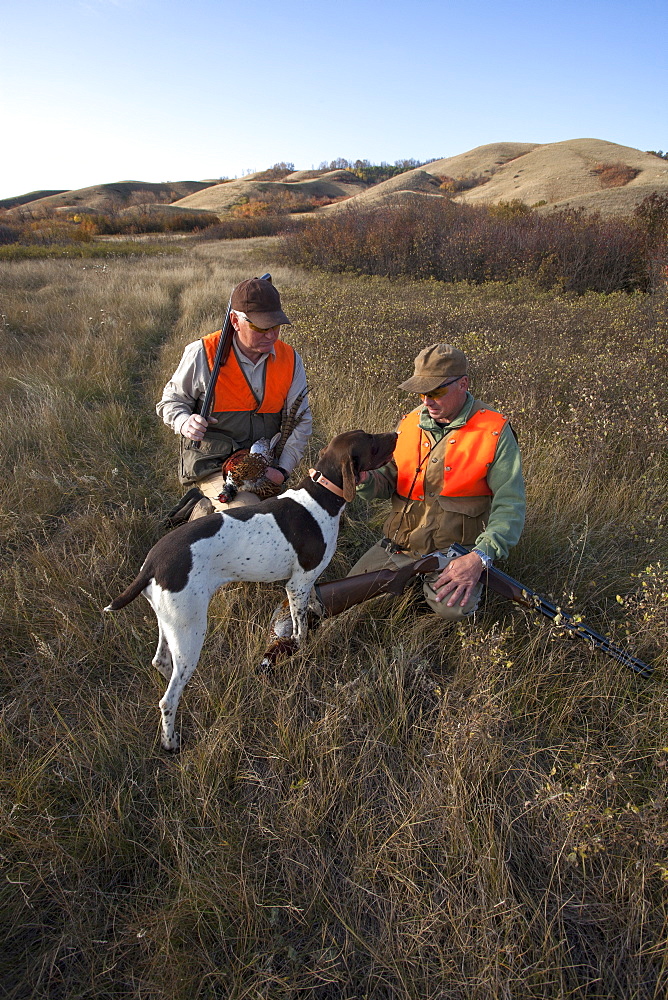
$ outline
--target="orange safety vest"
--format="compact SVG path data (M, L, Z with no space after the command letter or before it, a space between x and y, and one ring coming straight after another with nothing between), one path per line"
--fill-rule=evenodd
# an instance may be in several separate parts
M294 348L278 339L274 344L275 356L271 355L267 358L265 369L264 396L259 403L253 393L233 349L230 350L227 360L220 370L216 384L212 413L237 412L278 413L282 409L294 377L295 359ZM213 366L221 331L217 331L202 338L210 372Z
M486 480L487 472L494 459L502 430L508 419L494 410L482 408L472 414L463 426L446 433L443 457L443 485L440 496L455 498L491 496L492 492ZM427 462L433 447L431 438L419 425L420 416L423 409L421 405L403 418L398 429L398 440L393 457L398 471L396 491L403 499L424 500L425 496L424 481Z

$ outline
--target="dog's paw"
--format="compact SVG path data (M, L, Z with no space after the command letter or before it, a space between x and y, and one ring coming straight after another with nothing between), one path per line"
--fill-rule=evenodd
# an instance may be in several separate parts
M269 673L277 663L292 656L297 650L299 646L298 641L292 637L278 637L268 647L260 664L259 669L261 673Z
M164 736L161 739L162 749L170 753L179 753L181 746L181 741L179 733L174 733L169 739Z

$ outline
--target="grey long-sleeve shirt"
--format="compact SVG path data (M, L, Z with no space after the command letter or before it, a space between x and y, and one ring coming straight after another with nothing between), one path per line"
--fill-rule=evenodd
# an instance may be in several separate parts
M176 371L165 387L161 398L156 407L156 412L178 436L184 423L194 411L197 400L205 396L210 374L205 352L200 339L187 345ZM312 415L306 399L303 419L288 438L280 459L280 466L289 475L302 458L312 431ZM257 362L253 362L244 355L233 340L235 354L254 393L260 399L264 382L264 366L270 353L263 354ZM300 392L306 389L306 375L300 355L295 351L295 369L287 400L288 410Z

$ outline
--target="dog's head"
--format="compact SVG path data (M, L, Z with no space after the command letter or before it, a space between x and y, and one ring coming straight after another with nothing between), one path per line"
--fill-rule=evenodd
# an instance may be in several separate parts
M365 471L371 471L379 468L390 460L396 445L397 433L372 434L358 430L343 433L334 437L326 447L320 451L317 467L325 476L342 488L345 500L350 503L354 498L356 485L360 480L360 474Z

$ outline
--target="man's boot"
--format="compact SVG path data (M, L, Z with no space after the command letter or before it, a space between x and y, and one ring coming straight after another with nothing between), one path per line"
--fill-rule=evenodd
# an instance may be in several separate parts
M169 511L164 520L163 525L166 529L171 529L188 521L196 505L205 496L199 488L200 487L194 486L184 494L184 495L173 508Z
M194 506L188 520L191 521L206 516L215 512L215 509L211 500L206 497L202 497Z

